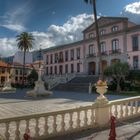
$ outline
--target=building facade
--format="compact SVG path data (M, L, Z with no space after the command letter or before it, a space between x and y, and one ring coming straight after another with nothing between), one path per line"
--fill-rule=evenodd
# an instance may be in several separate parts
M10 65L2 61L0 61L0 86L3 86L6 81L10 75L10 71L11 69Z
M23 58L24 52L23 51L19 51L15 53L13 60L13 62L23 64ZM25 57L25 64L28 64L33 63L33 57L31 52L26 52Z
M22 84L23 76L23 65L22 64L13 62L11 65L11 82L14 84ZM27 82L28 84L28 82L27 78L30 73L32 69L32 68L28 63L25 67L24 80L25 85Z
M98 19L98 20L100 39L101 50L102 60L102 66L103 70L108 66L109 66L117 61L126 62L129 64L131 69L140 69L140 60L139 62L140 56L140 25L136 25L135 23L129 21L128 18L118 17L102 17ZM98 49L96 40L95 23L91 25L83 31L83 40L73 43L54 47L46 49L44 52L43 59L44 59L46 75L52 75L72 73L82 74L97 75L99 74L99 60Z

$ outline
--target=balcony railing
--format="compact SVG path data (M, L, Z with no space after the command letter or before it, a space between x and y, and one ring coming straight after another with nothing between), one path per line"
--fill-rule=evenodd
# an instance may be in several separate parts
M121 53L121 49L117 49L113 50L109 50L109 54L120 54Z
M59 58L58 61L58 63L60 63L64 62L64 59L63 58Z
M85 57L89 58L92 57L96 57L96 54L94 53L90 54L86 54L88 55Z
M101 51L101 55L108 55L108 52L107 51L103 51L102 53Z

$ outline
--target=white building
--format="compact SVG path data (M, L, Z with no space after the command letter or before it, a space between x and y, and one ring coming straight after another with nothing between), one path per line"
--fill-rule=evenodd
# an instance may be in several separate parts
M15 53L13 61L14 62L18 63L23 64L23 52L19 51ZM33 57L31 52L26 52L25 59L25 64L28 64L33 63Z

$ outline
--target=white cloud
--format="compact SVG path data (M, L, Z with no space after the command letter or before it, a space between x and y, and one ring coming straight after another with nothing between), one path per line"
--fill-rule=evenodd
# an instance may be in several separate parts
M39 49L41 46L42 50L43 48L47 48L53 46L69 43L77 41L82 39L83 38L82 33L83 30L90 25L93 21L93 15L83 14L81 14L74 17L70 17L67 22L62 25L63 26L54 25L50 25L50 26L46 32L41 32L35 31L31 32L33 35L35 39L34 47L34 51L36 49ZM12 38L1 38L0 41L1 47L4 53L2 54L5 55L12 55L16 50L17 52L17 46L16 39ZM20 27L19 25L19 29L20 31Z
M23 26L18 24L3 24L5 25L0 25L1 27L5 27L6 28L17 32L21 32L26 30L27 29Z
M127 5L126 5L124 10L127 12L134 14L140 14L140 2L133 2L135 3L131 3Z
M40 46L41 43L42 48L45 48L53 46L58 45L69 43L81 40L83 38L82 33L83 30L90 25L93 21L93 15L83 14L81 14L74 17L70 17L68 21L61 26L55 25L50 25L50 26L47 31L48 32L41 32L35 31L31 33L35 36L35 38L37 43L35 44L38 44L34 47L37 48Z
M131 3L127 5L124 7L122 12L121 13L122 16L126 16L127 17L132 21L136 23L140 23L140 1L138 2Z
M14 38L0 38L1 49L0 54L2 57L6 56L10 56L14 54L17 50L16 39Z

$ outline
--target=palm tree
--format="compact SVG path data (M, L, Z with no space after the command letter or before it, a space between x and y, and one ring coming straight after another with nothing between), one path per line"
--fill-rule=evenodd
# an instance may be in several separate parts
M99 79L103 79L102 65L102 61L101 50L100 43L99 30L97 18L96 5L96 0L83 0L87 3L88 3L92 4L93 8L93 11L95 23L96 37L97 41L97 45L99 60Z
M30 50L31 49L32 49L33 42L34 38L33 38L32 34L25 32L21 33L20 35L18 35L16 40L17 42L18 50L19 48L22 52L23 50L23 66L22 81L23 86L24 84L25 70L25 58L26 52Z

